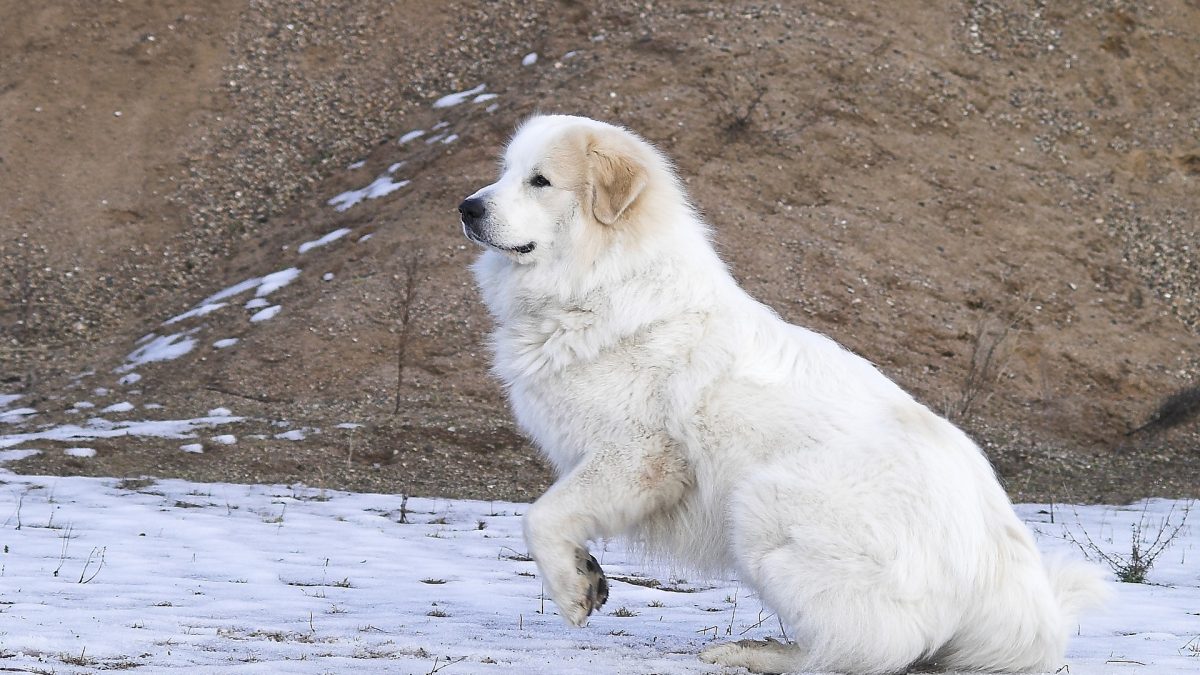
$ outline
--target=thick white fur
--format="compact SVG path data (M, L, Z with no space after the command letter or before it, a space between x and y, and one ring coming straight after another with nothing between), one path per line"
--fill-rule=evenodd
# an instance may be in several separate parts
M589 540L623 534L652 551L707 571L732 570L795 630L796 644L734 642L705 649L704 660L761 671L821 670L860 673L898 673L915 664L982 671L1038 671L1058 668L1075 612L1099 601L1106 591L1096 570L1077 563L1056 564L1049 573L982 452L963 432L919 403L866 361L821 335L787 323L739 288L710 244L710 230L694 211L667 160L649 144L624 129L582 118L540 115L522 125L505 152L501 178L472 196L487 204L488 246L473 269L494 322L495 372L506 388L517 421L555 467L559 479L526 515L526 539L550 594L568 623L583 625L591 608L576 553ZM590 163L609 146L643 173L644 183L627 212L608 226L589 213ZM543 172L553 185L535 189L529 178ZM510 250L528 242L537 246L526 254Z

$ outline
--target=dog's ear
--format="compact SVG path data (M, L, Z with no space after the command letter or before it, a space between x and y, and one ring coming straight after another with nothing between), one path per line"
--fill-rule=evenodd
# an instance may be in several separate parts
M592 211L594 218L606 225L614 225L634 203L647 185L647 171L634 156L633 149L624 149L611 142L593 139L588 148Z

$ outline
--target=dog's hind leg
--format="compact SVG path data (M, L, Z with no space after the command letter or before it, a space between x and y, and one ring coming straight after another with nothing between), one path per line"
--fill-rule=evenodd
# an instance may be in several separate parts
M800 470L781 464L766 466L747 479L732 496L729 518L732 546L740 578L791 628L798 647L736 648L709 651L710 657L766 670L851 672L861 675L896 674L924 661L952 636L953 608L941 586L955 583L941 569L935 555L928 559L911 551L911 540L925 535L903 529L888 500L856 486L850 469L822 467L811 461Z
M701 661L728 667L743 667L755 673L784 673L793 671L798 663L805 659L798 645L782 643L769 638L765 641L747 640L715 644L702 650L699 657Z
M673 445L656 439L644 438L626 445L609 444L589 453L581 464L559 480L531 506L524 520L526 544L540 571L547 591L569 625L581 626L607 596L607 587L598 565L586 550L588 540L618 535L661 510L671 507L680 500L691 481L690 468Z

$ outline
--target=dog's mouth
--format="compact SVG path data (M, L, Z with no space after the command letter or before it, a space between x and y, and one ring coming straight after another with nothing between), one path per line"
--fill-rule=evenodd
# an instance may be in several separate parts
M491 244L494 247L500 250L520 254L524 254L532 252L535 248L535 242L530 242L521 246L511 247L507 247Z
M470 240L481 245L490 247L503 252L518 254L526 254L532 252L536 247L536 242L531 242L518 246L504 246L483 239L464 224L463 230L466 237Z

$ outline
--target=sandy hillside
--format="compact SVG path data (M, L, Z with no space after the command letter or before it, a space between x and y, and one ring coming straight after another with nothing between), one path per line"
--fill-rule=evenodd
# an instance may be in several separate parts
M858 352L981 440L1013 494L1022 499L1103 500L1200 495L1197 423L1126 435L1149 420L1165 397L1200 384L1200 225L1200 109L1194 77L1200 64L1200 10L1195 3L900 3L514 2L64 2L41 8L0 0L0 394L35 413L0 416L0 434L34 434L96 418L118 431L134 421L196 419L222 407L231 420L188 441L152 436L33 438L11 445L42 450L6 465L17 471L270 482L528 501L545 485L549 474L513 426L497 387L487 376L486 317L465 269L475 252L461 236L453 207L494 174L494 157L516 122L534 110L587 114L633 127L672 155L740 281L786 318L826 333ZM265 294L260 283L207 312L162 325L233 284L296 268L296 278ZM171 360L135 364L134 351L157 339L187 348ZM378 194L339 211L330 198L374 185ZM457 106L434 108L439 97L481 86ZM91 458L61 452L86 441Z

